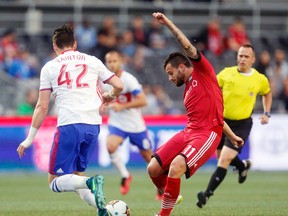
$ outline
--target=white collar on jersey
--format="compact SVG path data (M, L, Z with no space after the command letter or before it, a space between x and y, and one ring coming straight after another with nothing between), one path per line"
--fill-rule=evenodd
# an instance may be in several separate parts
M239 71L239 73L245 76L251 76L254 72L252 68L251 67L250 72L243 72Z

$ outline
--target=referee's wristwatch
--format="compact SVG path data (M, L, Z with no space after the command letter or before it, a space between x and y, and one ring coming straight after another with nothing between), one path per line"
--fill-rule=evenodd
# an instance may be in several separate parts
M269 119L271 116L270 112L265 112L264 115L266 115Z

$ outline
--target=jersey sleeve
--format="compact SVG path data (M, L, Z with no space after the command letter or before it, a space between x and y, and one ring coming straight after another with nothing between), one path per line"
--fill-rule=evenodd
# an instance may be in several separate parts
M49 72L47 64L46 65L45 64L41 70L40 75L40 85L39 89L40 91L45 90L52 90L51 82L50 81Z
M103 83L104 82L99 81L98 85L102 93L103 92L107 92L111 90L112 90L113 87L111 85Z
M228 69L225 68L217 74L217 80L220 87L221 89L223 87L224 83L224 78L223 80L226 70Z
M197 51L199 56L199 58L197 59L191 59L190 57L190 59L192 62L195 69L199 72L207 74L214 76L216 75L214 74L216 74L214 69L212 65L201 52Z
M125 78L127 79L125 83L127 84L127 88L128 92L131 92L133 96L135 96L141 92L142 92L142 87L138 81L133 75L129 74L130 75Z
M271 91L268 79L265 75L259 73L260 77L260 82L261 86L260 84L261 87L259 93L259 95L265 95L269 93Z
M99 59L95 58L97 62L97 70L99 74L99 80L100 80L104 83L105 83L111 78L115 75L114 73L108 70L108 69Z

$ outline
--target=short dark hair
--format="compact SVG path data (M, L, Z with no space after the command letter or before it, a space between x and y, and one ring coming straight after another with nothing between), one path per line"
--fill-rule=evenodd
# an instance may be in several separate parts
M244 44L240 46L246 48L251 48L254 53L255 51L255 50L253 46L254 45L248 44Z
M185 65L187 67L192 67L192 66L191 62L187 56L180 52L175 52L171 53L164 61L164 65L163 63L164 70L169 62L170 63L172 67L178 67L181 63Z
M121 60L123 57L123 53L120 51L116 49L113 49L111 50L107 52L106 52L105 56L105 60L106 60L106 56L109 54L117 54L120 58Z
M63 49L65 47L73 47L74 43L75 43L74 32L73 28L70 25L66 24L65 24L61 27L59 27L54 30L54 33L52 39L53 43L54 43L61 49Z

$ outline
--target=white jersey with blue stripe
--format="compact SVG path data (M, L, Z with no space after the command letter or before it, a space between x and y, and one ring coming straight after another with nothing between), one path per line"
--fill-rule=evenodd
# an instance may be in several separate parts
M130 109L125 109L121 111L116 112L111 109L109 109L109 115L108 124L112 126L116 127L124 131L129 132L135 133L142 132L146 130L146 125L143 118L141 110L141 108L128 108ZM124 88L120 95L116 98L116 103L122 103L120 104L126 103L132 101L135 96L141 92L142 92L142 87L139 83L137 79L131 74L125 71L122 71L120 78L124 84ZM109 89L108 85L104 85L104 90L109 90Z

